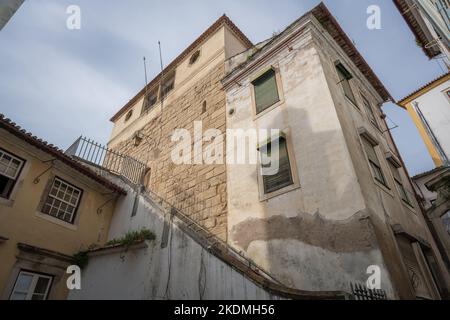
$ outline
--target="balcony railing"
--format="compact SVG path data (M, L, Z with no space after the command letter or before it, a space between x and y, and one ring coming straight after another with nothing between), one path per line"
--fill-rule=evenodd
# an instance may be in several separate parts
M142 178L145 173L146 168L145 164L131 157L115 151L82 136L81 136L64 152L68 155L82 161L121 176L133 184L139 184L142 182Z

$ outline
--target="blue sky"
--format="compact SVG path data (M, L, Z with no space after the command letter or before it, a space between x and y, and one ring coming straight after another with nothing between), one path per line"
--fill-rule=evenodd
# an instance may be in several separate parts
M157 40L161 40L166 64L175 57L222 14L226 13L255 44L280 31L319 2L315 0L290 0L270 1L264 0L226 1L196 0L183 1L107 0L26 0L24 4L0 33L0 111L28 130L62 148L67 148L81 133L103 143L107 142L112 126L108 119L144 86L142 57L146 55L148 62L149 78L157 74L159 67ZM325 2L345 31L391 93L397 99L401 98L445 72L436 61L430 61L416 44L413 36L391 0L331 0ZM433 168L433 164L415 127L405 111L389 103L384 108L390 119L399 126L392 132L411 175ZM81 30L67 30L66 25L66 9L71 3L81 7ZM382 30L371 30L366 28L367 7L373 4L380 5Z

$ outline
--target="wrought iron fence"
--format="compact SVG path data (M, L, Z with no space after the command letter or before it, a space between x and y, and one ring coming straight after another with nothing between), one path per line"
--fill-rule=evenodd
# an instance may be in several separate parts
M129 156L119 153L83 136L81 136L64 152L69 156L77 158L90 164L107 170L121 176L134 184L140 184L145 173L146 168L145 164Z
M372 289L367 288L367 286L358 283L354 284L351 283L350 285L352 293L354 300L387 300L387 295L385 291L384 290Z

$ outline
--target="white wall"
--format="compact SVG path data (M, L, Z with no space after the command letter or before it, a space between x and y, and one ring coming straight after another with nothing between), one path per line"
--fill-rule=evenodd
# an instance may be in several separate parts
M414 100L418 105L430 127L448 159L450 159L450 101L445 94L445 90L450 90L450 79L444 83L434 88L425 94Z

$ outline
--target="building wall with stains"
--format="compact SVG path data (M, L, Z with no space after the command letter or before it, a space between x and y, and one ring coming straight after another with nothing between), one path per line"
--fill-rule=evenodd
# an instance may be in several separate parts
M353 63L315 19L311 17L299 22L290 30L261 50L245 67L234 73L234 83L227 85L227 129L250 128L279 129L286 133L288 148L292 148L291 167L299 182L298 188L291 188L269 199L261 199L259 164L227 165L228 205L228 241L288 286L308 290L348 290L350 282L365 282L369 276L366 272L370 265L380 266L382 287L391 298L409 296L411 288L407 277L408 271L403 267L391 225L400 224L410 232L434 245L415 199L411 198L412 206L403 203L395 186L385 157L389 151L400 159L384 121L379 119L381 98ZM271 66L276 72L281 102L269 111L256 116L254 104L252 78ZM376 185L361 143L360 127L379 140L378 155L389 187ZM357 105L352 104L344 95L335 68L335 60L341 60L354 76L351 85L357 100ZM360 96L360 90L365 93L374 109L380 128L374 127L369 121ZM227 73L248 57L244 54L227 61ZM406 190L413 191L405 169L400 169Z

